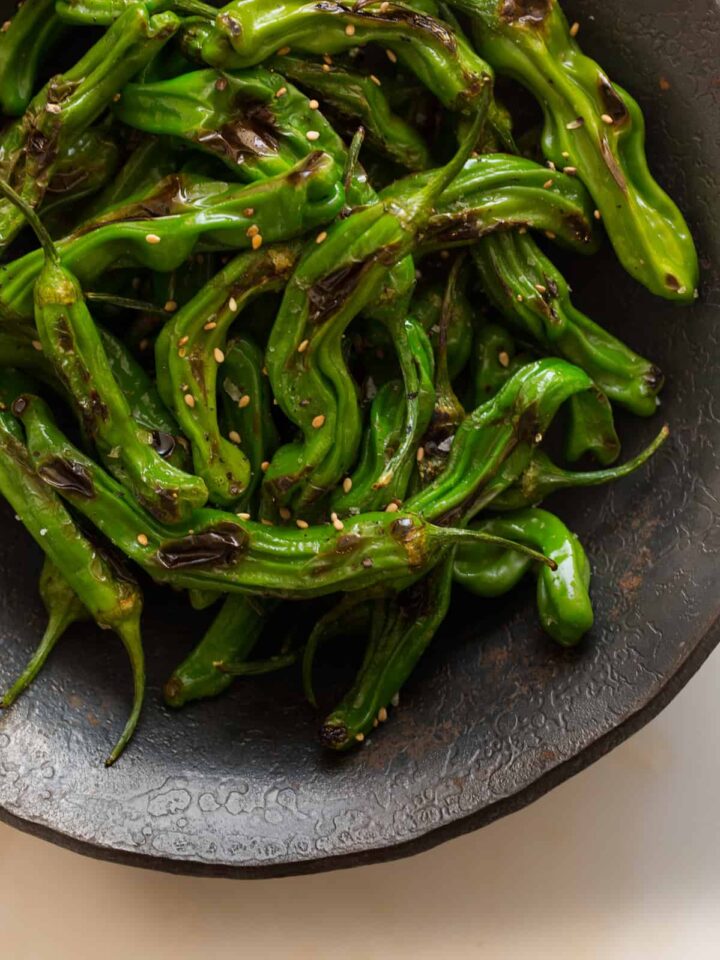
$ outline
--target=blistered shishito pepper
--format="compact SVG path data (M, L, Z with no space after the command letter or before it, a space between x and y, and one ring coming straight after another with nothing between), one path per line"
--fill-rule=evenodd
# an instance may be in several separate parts
M8 24L0 34L0 113L10 117L22 115L30 102L35 91L39 68L51 49L61 38L65 29L55 12L55 0L32 0L20 3Z
M328 524L300 529L265 526L222 511L202 509L193 514L192 533L163 526L122 493L122 488L110 475L71 444L56 427L46 404L36 396L24 395L15 402L13 410L21 419L28 437L28 451L38 475L154 579L183 588L218 589L226 592L253 593L281 598L307 598L342 591L365 590L432 569L451 545L478 538L526 553L543 562L543 556L525 546L467 530L436 526L406 512L367 513L354 518L339 530Z
M484 117L479 113L473 128L452 161L428 178L419 189L413 185L407 192L396 187L391 200L368 205L333 225L321 242L303 256L288 285L268 342L267 367L275 396L285 415L302 430L303 439L280 448L273 458L262 487L266 506L306 508L325 495L352 466L360 440L360 415L354 386L342 354L342 337L348 323L379 296L390 268L405 259L443 190L456 175L472 146Z
M231 685L233 679L231 675L218 669L218 662L238 662L249 656L260 637L272 602L237 594L227 597L204 637L184 661L173 672L163 688L164 700L171 707L180 707L193 700L217 696Z
M361 5L325 0L309 4L301 0L285 0L281 4L270 0L235 0L220 10L213 27L198 26L186 32L185 43L189 54L214 66L228 69L255 66L286 47L307 53L332 55L365 43L377 43L394 52L401 64L413 72L448 108L471 113L477 110L477 101L488 95L491 84L491 71L462 35L457 34L448 24L403 4L375 0Z
M452 5L474 18L476 45L494 68L518 80L536 96L544 112L543 151L560 169L570 167L587 186L601 214L616 253L628 272L654 293L679 302L692 302L698 281L698 262L691 235L682 214L649 173L644 147L644 119L636 100L609 79L596 62L583 55L557 0L545 0L531 4L518 0L452 0Z
M494 397L509 379L521 367L531 363L534 358L525 352L517 352L515 340L503 326L491 323L482 325L474 334L472 368L474 372L474 385L475 405L479 406Z
M454 380L466 366L471 352L473 333L473 309L462 285L455 290L453 303L449 305L449 314L447 318L446 335L447 362L450 379ZM421 323L429 337L434 351L438 351L438 340L444 296L444 290L440 284L434 283L421 288L412 299L411 308L411 315Z
M551 637L563 646L575 646L593 625L593 611L589 594L590 566L585 552L579 540L559 518L545 510L527 509L484 520L472 527L525 543L541 551L556 562L555 569L543 564L537 572L537 608L542 626ZM495 548L484 549L484 545L462 545L456 550L453 571L453 578L469 590L481 596L496 596L502 577L492 574L493 568L504 559Z
M78 63L64 74L54 77L33 99L24 115L10 126L0 139L0 177L9 183L33 207L38 206L52 177L58 152L65 148L101 114L121 87L162 47L178 28L180 20L171 13L163 13L151 18L143 4L137 3L128 9ZM5 249L23 226L24 216L16 206L4 199L0 203L0 252Z
M84 605L57 566L46 555L39 581L39 591L48 616L47 626L39 644L22 672L0 700L0 707L8 709L37 677L55 646L72 624L89 618L88 612Z
M72 518L51 487L36 474L27 449L17 437L10 423L14 418L10 412L0 412L0 491L46 555L64 575L72 588L100 627L114 630L123 642L132 667L134 683L133 708L122 734L106 762L110 765L119 757L134 732L141 710L145 684L144 659L140 631L140 616L142 609L142 595L136 583L125 574L119 575L101 551L81 534ZM13 402L13 413L20 415L25 401L20 397Z
M331 221L342 207L345 191L338 180L336 163L329 155L318 152L310 154L286 175L247 185L198 180L181 174L168 176L148 195L117 207L56 244L63 264L85 286L111 267L140 265L164 273L180 267L194 251L254 249L266 242L286 241ZM0 268L0 316L12 321L26 320L32 316L32 289L43 262L43 251L34 251Z
M544 351L558 355L583 368L612 401L641 416L653 415L657 407L657 395L663 384L663 376L658 367L640 356L577 309L571 301L569 287L563 276L542 252L531 236L508 232L482 238L472 251L473 260L481 279L483 291L516 331L531 338Z
M280 289L291 274L299 253L298 245L276 245L238 255L165 325L156 343L156 366L159 386L165 403L171 408L191 445L195 473L205 481L212 502L222 506L233 506L247 490L251 480L251 464L240 442L222 435L217 416L217 385L220 366L224 361L228 331L240 313L253 299L266 292Z
M322 68L327 65L286 54L274 61L281 74L318 96L323 110L354 124L361 123L366 131L368 144L379 150L386 156L410 170L421 170L432 166L430 154L422 137L416 129L392 111L382 86L377 84L370 76L334 64L329 72Z

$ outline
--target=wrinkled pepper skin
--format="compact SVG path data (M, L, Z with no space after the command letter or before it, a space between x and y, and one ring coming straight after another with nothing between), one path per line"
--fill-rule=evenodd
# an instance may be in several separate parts
M537 608L543 628L555 641L564 646L575 646L593 626L593 611L589 594L590 568L586 554L579 540L557 516L542 509L528 509L495 517L476 524L472 528L525 543L539 550L556 562L556 570L544 564L537 572ZM520 576L525 572L508 554L498 556L500 550L482 545L463 545L456 549L453 576L455 581L480 596L497 596L504 577L493 568L502 567L506 559L517 568Z
M0 177L7 182L33 207L38 207L53 175L57 154L92 124L106 108L115 94L171 38L181 22L170 12L150 17L145 7L139 2L128 9L78 63L64 74L53 78L32 100L25 114L8 128L0 139ZM25 223L25 217L15 205L4 198L0 202L0 252L6 249Z
M684 303L693 302L698 281L698 261L691 235L682 214L649 173L644 146L644 120L637 102L609 78L597 64L581 52L557 0L543 0L530 6L518 0L451 0L453 5L473 18L475 41L480 52L497 71L517 79L536 97L544 113L543 151L560 169L571 166L590 191L621 263L633 277L658 296Z
M116 208L57 243L61 261L85 286L111 267L142 266L161 272L169 272L180 267L194 251L241 250L253 246L247 230L256 227L264 243L286 241L331 221L340 210L344 201L343 185L338 181L336 163L325 153L312 153L286 175L247 185L230 184L174 175L161 182L150 195ZM0 317L20 323L32 316L32 291L43 261L42 251L34 251L0 268Z
M426 144L418 131L392 110L382 87L377 85L370 77L337 65L329 71L322 70L324 64L288 55L276 59L277 68L284 76L319 98L324 111L328 109L345 120L361 123L366 131L368 144L409 170L423 170L432 166L432 160Z
M226 69L251 67L267 59L283 48L321 55L337 54L363 43L377 43L394 51L400 63L411 71L450 109L473 114L477 109L477 102L492 85L491 72L463 36L459 35L446 23L399 3L382 4L377 0L361 6L327 0L318 3L290 0L278 3L273 0L235 0L219 11L214 28L200 29L186 36L188 52L214 66Z
M638 416L651 416L657 409L657 396L663 384L663 375L656 365L640 356L573 306L567 281L539 248L532 236L509 232L482 238L472 251L473 262L478 272L484 293L518 334L530 337L542 351L557 355L583 368L611 400Z
M59 42L65 30L55 11L55 0L33 0L20 4L10 20L9 28L0 33L0 113L9 116L21 116L29 105L36 88L36 80L39 67L52 48Z
M117 759L133 734L141 711L145 683L144 660L140 630L142 596L136 583L125 575L119 577L100 551L81 534L67 510L53 491L36 473L26 448L16 436L16 429L9 423L14 419L9 412L0 412L0 491L46 555L64 575L79 599L102 628L114 630L123 642L132 667L134 682L133 708L124 730L107 761L108 765ZM12 409L17 415L22 412L23 398L16 398Z

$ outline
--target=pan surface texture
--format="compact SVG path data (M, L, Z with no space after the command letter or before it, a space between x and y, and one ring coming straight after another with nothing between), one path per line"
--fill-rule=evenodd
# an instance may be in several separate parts
M138 734L120 762L108 771L101 763L127 714L130 682L119 641L92 628L73 628L33 687L0 722L0 817L16 826L89 855L177 872L246 877L301 873L400 857L483 825L532 801L605 753L653 717L685 683L718 642L720 535L720 210L720 6L716 0L567 1L567 15L581 21L583 47L639 99L648 123L648 152L655 174L684 210L696 237L703 269L701 300L687 311L653 298L623 273L609 249L570 270L577 304L663 368L668 380L659 416L652 422L620 419L626 455L636 452L667 420L673 436L649 467L615 486L565 495L561 512L582 537L593 565L596 626L578 651L560 651L540 632L529 587L493 604L456 594L450 623L411 678L390 721L360 749L342 757L324 755L316 743L317 719L302 698L297 675L279 674L236 684L227 696L173 713L162 706L161 685L203 627L168 590L149 595L144 631L149 661L149 692ZM36 588L40 554L5 505L0 510L0 687L6 688L22 668L43 630L43 616Z

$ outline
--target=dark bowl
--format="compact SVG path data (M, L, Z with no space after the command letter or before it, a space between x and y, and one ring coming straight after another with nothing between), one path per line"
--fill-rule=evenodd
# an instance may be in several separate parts
M161 683L201 630L201 619L176 608L169 592L150 595L146 623L150 689L138 735L120 762L108 771L101 763L128 710L129 676L114 637L91 629L73 629L31 691L4 717L0 731L0 817L20 828L93 856L170 871L261 878L341 867L410 855L522 807L604 754L655 715L691 676L720 639L717 565L720 546L720 379L717 199L719 188L720 9L715 0L606 0L592 4L571 0L567 12L581 21L583 46L639 98L648 120L648 153L657 176L682 206L696 235L703 267L702 300L690 311L653 299L623 274L609 250L572 270L579 305L661 365L668 375L661 416L672 425L672 438L648 469L612 487L564 497L563 510L583 538L593 563L597 625L579 650L556 649L538 629L529 590L496 605L457 596L450 623L410 680L390 723L349 756L327 756L316 746L317 719L302 700L296 676L278 675L238 684L227 696L173 713L162 706ZM3 508L0 687L16 677L44 627L35 585L40 554L8 510ZM659 429L656 422L622 421L627 453L637 450Z

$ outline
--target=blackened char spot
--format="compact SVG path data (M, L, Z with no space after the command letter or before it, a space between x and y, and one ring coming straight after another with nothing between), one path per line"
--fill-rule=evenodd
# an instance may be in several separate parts
M542 24L550 11L552 0L502 0L501 15L506 21L524 23L534 25Z
M335 552L338 554L346 554L351 553L359 549L363 542L363 538L356 534L346 534L338 538L335 545Z
M375 259L355 262L347 266L339 268L326 275L316 282L308 291L309 310L308 317L309 321L314 324L321 324L336 312L351 295L358 285L364 273Z
M157 558L161 565L170 570L186 568L230 566L236 563L247 548L248 537L241 527L227 521L205 530L201 533L189 535L174 541L167 541L157 552Z
M242 28L241 24L238 20L227 13L218 15L218 24L226 28L229 34L234 37L240 36L242 33Z
M46 192L50 194L63 194L76 188L87 180L89 175L87 170L80 168L75 168L56 172L52 177L47 187Z
M579 243L591 243L593 238L592 231L589 221L580 214L572 213L574 214L567 214L564 218L566 225Z
M624 102L607 77L600 73L598 83L600 96L602 101L604 112L611 116L615 124L619 124L628 119L629 114Z
M297 187L305 180L312 176L315 170L321 166L325 156L322 151L313 151L305 160L302 166L291 171L287 174L285 179L290 186Z
M396 539L402 542L406 540L412 535L414 528L413 520L408 517L404 517L397 520L391 524L390 531L391 535Z
M664 381L664 375L661 369L653 364L644 376L645 382L651 391L657 392L662 388Z
M606 164L611 174L621 191L626 192L627 188L627 184L624 174L617 161L611 149L607 138L603 135L600 141L601 153Z
M319 734L319 738L321 745L329 748L336 748L342 745L347 741L348 735L348 731L346 725L341 725L326 723L320 727Z
M256 103L243 104L239 107L237 116L216 130L205 131L198 134L197 141L217 153L228 158L235 164L243 164L248 158L271 156L277 154L280 133L273 112L266 104Z
M94 499L95 493L92 479L88 471L81 463L60 457L52 457L41 465L38 469L39 476L51 486L65 493L75 494L86 499Z
M28 159L33 165L33 171L36 175L47 169L57 157L58 147L57 136L48 136L34 128L29 134L26 141L25 152Z
M60 350L65 353L70 353L74 352L74 342L71 330L67 318L62 314L58 319L56 325L56 338L57 344Z
M457 42L454 34L445 25L431 17L404 6L395 6L391 4L383 13L379 9L367 10L360 5L350 5L333 2L329 0L321 0L315 4L315 9L319 12L331 13L350 16L357 20L375 24L388 23L404 24L409 28L423 33L453 52L457 49Z
M678 279L672 274L668 273L665 278L665 282L668 288L676 292L680 289L680 283Z
M173 435L155 429L152 433L152 446L159 455L164 458L169 458L173 453L176 447L176 441Z
M12 403L11 409L14 416L20 417L28 409L29 402L26 397L20 396Z
M164 178L150 195L141 200L127 204L93 221L78 229L74 235L78 236L85 234L112 223L152 219L169 216L183 211L188 201L186 190L186 182L182 175L173 174Z
M484 211L471 209L456 213L438 214L430 218L429 224L421 234L419 240L419 246L430 246L435 247L459 243L468 243L490 234L528 225L525 220L512 220L487 222L484 218Z

